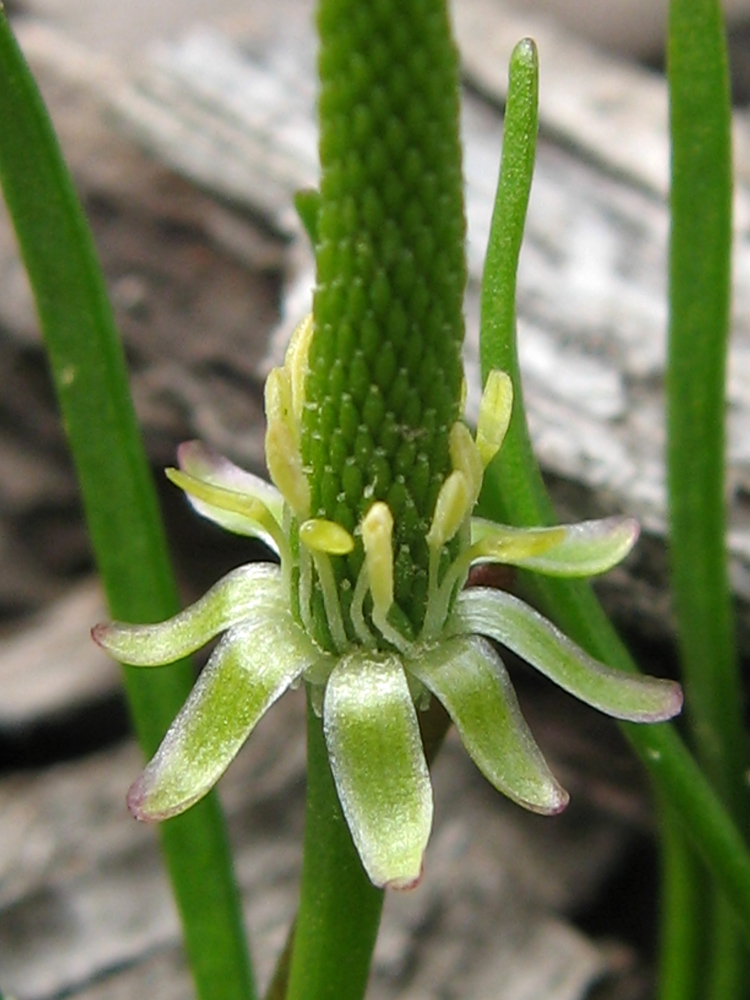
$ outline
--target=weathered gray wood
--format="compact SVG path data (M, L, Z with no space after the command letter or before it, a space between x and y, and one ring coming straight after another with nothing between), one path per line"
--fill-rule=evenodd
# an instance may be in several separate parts
M0 673L3 695L0 704L0 730L10 731L17 730L46 718L62 715L73 706L99 700L120 690L120 676L115 664L88 637L90 625L107 617L104 603L97 581L87 581L50 605L34 620L0 646Z

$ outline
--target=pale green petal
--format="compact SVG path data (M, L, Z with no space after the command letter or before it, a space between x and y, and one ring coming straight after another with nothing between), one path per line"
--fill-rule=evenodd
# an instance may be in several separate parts
M331 766L342 808L365 870L375 885L408 888L419 880L432 821L432 792L415 710L401 662L395 655L381 655L357 651L343 657L334 669L327 684L323 708L324 728Z
M280 568L269 563L255 563L239 567L225 576L195 603L171 619L158 624L134 625L116 622L98 625L91 631L95 641L121 662L139 666L158 666L172 662L197 650L225 629L242 621L262 617L267 611L285 607L285 601Z
M625 673L608 667L592 658L544 617L514 596L502 591L471 587L459 595L451 624L460 633L480 633L502 643L564 689L588 704L616 718L638 722L653 722L668 719L679 713L682 705L681 687L674 682L652 677Z
M128 806L138 819L161 820L182 812L203 797L219 779L236 755L256 724L271 705L317 658L325 657L287 612L269 615L255 622L234 627L224 637L201 674L188 700L167 733L157 753L128 793Z
M229 503L213 503L205 497L196 496L186 489L189 502L198 513L231 532L252 537L259 537L274 551L279 551L277 526L281 526L283 515L283 498L275 487L261 478L235 465L226 458L212 451L198 441L182 443L178 449L178 462L181 471L201 483L216 490L223 491ZM232 509L232 496L254 500L267 510L273 521L270 527L265 518L248 516L248 511Z
M473 562L484 561L515 565L519 565L543 554L561 543L565 534L565 528L561 526L546 528L523 528L501 525L478 518L472 518L471 531L472 544L469 553Z
M232 491L257 497L270 509L277 521L281 524L283 509L283 499L278 490L264 479L237 466L225 457L214 452L198 441L190 441L180 445L178 449L178 461L180 469L190 475L207 483Z
M475 559L502 562L549 575L569 577L586 577L606 572L621 561L630 551L638 538L639 528L637 520L624 517L611 517L568 525L545 528L515 528L499 525L477 518L472 521L472 551Z
M520 711L514 690L504 665L489 643L475 636L462 636L445 640L406 662L407 670L422 682L445 707L457 728L466 749L483 774L497 789L522 806L539 813L554 814L562 810L568 802L568 796L551 773Z

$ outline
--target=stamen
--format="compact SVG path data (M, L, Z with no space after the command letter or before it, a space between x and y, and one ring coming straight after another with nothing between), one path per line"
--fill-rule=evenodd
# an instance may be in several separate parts
M289 372L282 368L275 368L269 373L265 388L265 404L267 420L267 429L265 442L266 460L271 478L299 520L304 520L308 514L310 501L310 489L303 467L299 444L299 426L293 411L292 379Z
M362 521L361 528L370 588L375 608L386 614L393 602L394 582L392 540L393 526L393 517L389 508L383 501L377 501L372 505Z
M271 478L298 519L303 520L307 517L310 503L310 493L309 484L305 475L300 452L293 433L287 425L278 421L269 421L265 441L266 461Z
M291 398L293 413L297 422L301 421L305 401L304 386L308 370L308 356L314 330L313 314L308 314L295 328L285 355L285 368L289 371L291 384Z
M434 612L430 617L430 628L441 627L447 615L452 595L456 590L462 588L471 566L475 562L496 562L513 565L518 559L541 555L565 539L565 528L549 528L539 532L529 529L500 526L488 523L486 533L473 543L464 548L446 571L434 602Z
M282 528L289 555L289 559L282 559L282 580L285 590L291 597L292 577L293 562L291 556L291 547L290 542L293 520L293 515L289 506L286 502L282 504Z
M212 506L241 516L256 524L261 531L271 537L283 561L289 559L289 549L286 535L271 511L262 500L248 494L213 485L179 469L170 467L165 469L165 474L169 480L189 495Z
M363 646L370 648L376 645L375 638L366 621L363 610L364 600L368 589L369 581L367 569L367 562L365 559L360 569L355 586L350 611L350 615L356 636Z
M449 437L449 451L454 470L462 471L466 478L469 486L471 499L470 504L472 509L478 499L482 484L484 466L477 446L468 427L462 421L458 421L452 426Z
M308 633L313 635L312 594L312 576L311 553L304 547L300 547L299 552L299 610L303 625Z
M439 492L431 525L426 540L429 547L439 553L443 546L454 537L464 519L471 509L471 490L466 475L461 470L454 470L443 483Z
M480 402L477 426L476 443L485 469L500 449L507 431L511 417L513 400L513 386L510 378L504 371L494 370L489 373Z
M321 518L313 518L302 523L299 529L300 541L312 551L333 555L345 555L354 550L354 540L348 531L336 522Z
M470 568L470 560L467 556L470 533L470 524L465 520L460 527L461 541L459 554L450 564L446 570L442 581L438 581L439 559L442 549L430 549L430 574L427 606L421 634L422 641L431 641L439 635L447 617L452 595L463 587Z
M296 433L297 427L294 421L294 416L292 404L292 385L290 373L286 368L276 368L270 371L265 384L264 397L265 408L268 424L278 422L289 426L292 431Z
M317 571L323 596L327 621L334 644L339 652L344 652L349 645L346 633L336 580L328 555L346 555L354 549L354 540L347 530L335 522L320 518L314 518L303 522L299 529L299 539L302 545L300 557L306 549L310 551ZM306 581L308 589L312 582Z
M318 575L322 592L327 620L332 639L339 653L343 653L349 645L344 624L335 576L328 556L320 552L313 551L313 559Z
M361 526L362 536L365 553L365 567L369 586L373 601L372 620L384 638L402 652L408 651L409 643L402 634L388 622L387 616L394 600L394 579L392 538L393 532L393 517L389 507L383 501L376 501L364 517Z

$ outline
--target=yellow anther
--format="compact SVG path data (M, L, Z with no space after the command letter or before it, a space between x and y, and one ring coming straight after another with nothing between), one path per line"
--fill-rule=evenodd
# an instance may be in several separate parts
M299 539L308 548L314 551L334 555L344 555L350 553L354 548L354 539L346 529L334 521L320 518L314 518L303 522L299 529Z
M490 463L501 447L510 421L513 402L513 386L510 378L504 371L494 370L489 373L480 402L477 429L476 442L484 468Z
M431 525L426 540L430 548L439 549L453 538L472 507L470 487L465 474L455 469L445 480L439 492Z
M292 383L289 371L285 368L275 368L270 371L265 384L265 407L267 422L269 426L274 423L282 423L288 426L296 438L297 428L292 405Z
M305 395L304 390L306 377L308 373L308 356L314 330L314 323L312 314L308 314L295 328L285 355L285 367L289 373L291 384L291 399L294 416L297 422L301 420L304 407Z
M381 501L376 501L371 507L361 522L361 530L369 584L375 610L382 616L386 615L393 602L394 590L393 549L392 545L393 525L393 517L388 505Z
M472 509L478 498L482 484L484 466L477 446L468 427L463 422L459 421L452 426L449 437L449 451L454 470L462 472L466 478L469 487Z
M299 444L299 425L294 416L292 405L292 381L289 372L284 368L275 368L269 373L265 387L265 404L267 420L267 428L265 441L266 461L271 478L298 519L304 519L309 511L310 495L309 485L303 468Z
M265 441L266 460L270 477L299 521L307 517L310 504L310 489L303 467L297 440L288 424L277 419L268 423Z

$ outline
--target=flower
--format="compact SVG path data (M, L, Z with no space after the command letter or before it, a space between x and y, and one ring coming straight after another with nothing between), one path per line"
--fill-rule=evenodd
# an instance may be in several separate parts
M577 698L616 718L647 723L667 719L681 711L682 695L677 683L621 673L595 661L537 612L509 592L479 587L464 588L470 568L479 563L504 563L553 575L586 576L606 571L628 554L638 535L637 523L629 518L610 518L551 528L519 529L472 517L486 467L500 449L512 411L512 383L506 374L494 371L485 386L475 437L463 421L454 422L448 437L452 469L441 484L424 542L429 552L427 598L418 634L394 602L394 516L387 502L374 498L353 533L333 520L311 516L309 483L300 448L308 354L315 327L310 317L297 328L282 367L272 371L266 385L266 457L274 487L193 441L179 448L179 469L166 470L170 479L185 491L196 510L232 532L263 538L281 562L244 565L229 573L195 604L165 623L149 625L103 624L93 630L94 639L116 658L133 665L159 665L174 661L225 633L153 759L129 791L129 808L139 820L162 820L188 809L217 782L265 712L287 689L305 681L322 720L331 766L342 809L366 872L375 885L405 888L418 882L432 821L432 790L418 725L418 714L435 696L450 715L466 749L486 778L510 799L537 813L554 814L564 809L569 796L552 775L521 714L509 676L492 641L509 648ZM362 556L354 584L336 578L334 563L359 549ZM328 634L322 640L313 610L320 595Z

